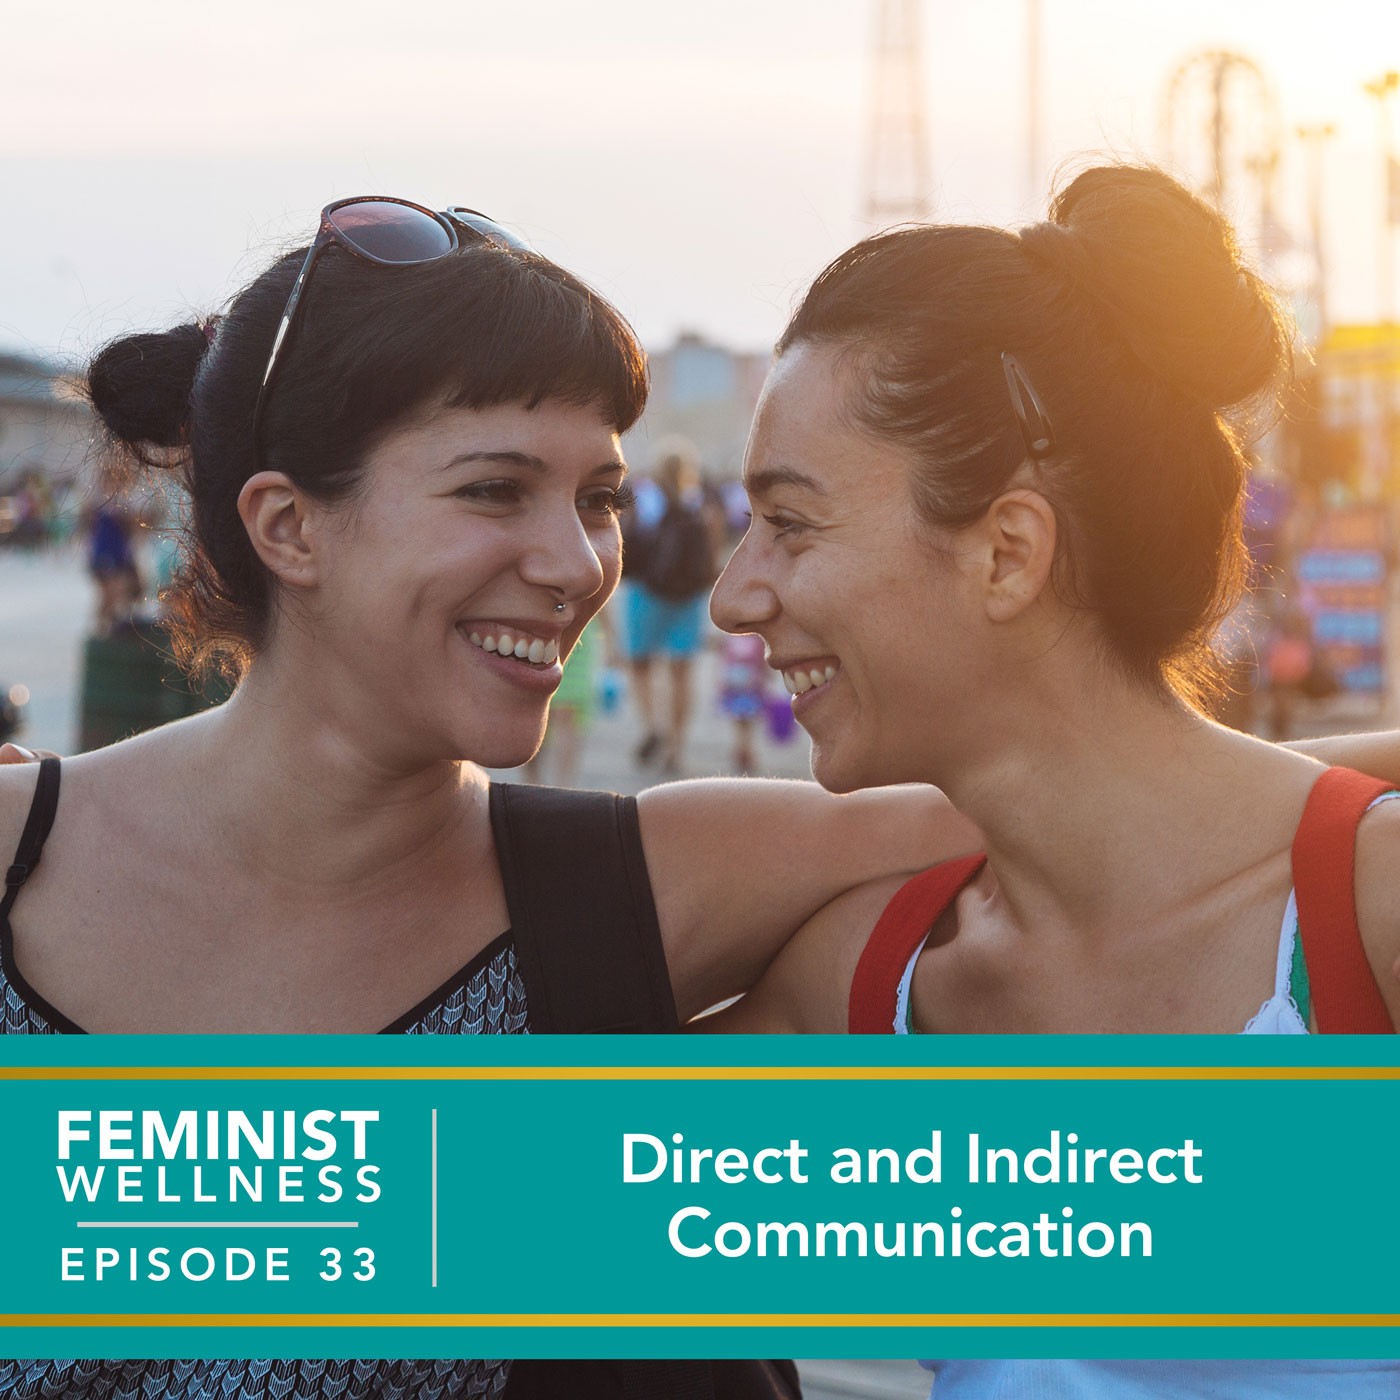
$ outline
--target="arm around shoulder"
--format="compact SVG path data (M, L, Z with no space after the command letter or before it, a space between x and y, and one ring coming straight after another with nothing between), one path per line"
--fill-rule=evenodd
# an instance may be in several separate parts
M857 964L880 915L904 882L901 876L871 881L837 897L804 924L780 952L751 991L721 1011L690 1024L691 1032L843 1034L848 1032L850 991Z
M1332 766L1348 767L1400 786L1400 731L1382 731L1363 734L1349 734L1294 741L1282 745Z
M924 786L886 788L837 797L805 782L720 779L669 784L643 793L639 799L642 839L677 1002L683 1019L751 987L796 930L847 891L891 875L902 876L979 848L980 834L936 789Z

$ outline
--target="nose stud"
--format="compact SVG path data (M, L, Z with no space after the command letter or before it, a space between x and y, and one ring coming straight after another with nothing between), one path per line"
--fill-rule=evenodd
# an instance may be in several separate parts
M554 604L553 611L556 613L561 613L566 611L567 605L563 602Z

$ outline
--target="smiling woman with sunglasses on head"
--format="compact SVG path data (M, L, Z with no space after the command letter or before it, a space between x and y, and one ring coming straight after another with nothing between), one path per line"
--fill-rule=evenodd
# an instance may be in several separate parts
M838 802L806 784L684 783L635 800L492 786L478 766L516 767L537 751L563 659L618 582L626 471L617 439L639 417L647 391L643 355L623 318L585 285L479 215L367 198L328 207L315 243L276 262L214 319L115 341L90 366L90 396L117 450L155 470L180 470L190 492L190 551L171 605L178 648L193 665L224 663L240 678L234 697L216 710L59 765L0 767L0 840L15 852L0 910L0 1032L513 1032L559 1029L666 1029L752 983L786 935L845 887L967 847L970 829L940 801L909 793ZM502 1384L504 1362L303 1364L291 1393L409 1393L430 1382L445 1394L492 1395ZM145 1363L165 1394L244 1393L239 1363L198 1363L180 1382L167 1363ZM46 1395L94 1395L137 1362L59 1369L44 1362L30 1381Z

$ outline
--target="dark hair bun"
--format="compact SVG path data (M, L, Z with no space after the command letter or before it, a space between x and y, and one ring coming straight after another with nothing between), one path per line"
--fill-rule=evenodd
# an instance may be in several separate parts
M1164 172L1142 166L1102 166L1081 173L1052 199L1050 222L1022 230L1022 243L1033 258L1052 267L1098 305L1137 358L1154 374L1183 396L1222 411L1274 392L1290 362L1291 336L1277 301L1256 273L1245 265L1225 217Z
M204 327L195 322L160 333L142 333L124 337L107 344L92 361L88 373L88 395L111 436L143 461L150 461L142 446L176 447L185 444L190 400L195 378L209 344Z

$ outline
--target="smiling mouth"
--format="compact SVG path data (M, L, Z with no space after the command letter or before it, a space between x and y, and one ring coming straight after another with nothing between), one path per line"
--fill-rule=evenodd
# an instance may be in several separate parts
M554 665L559 660L559 646L557 640L539 638L517 630L502 629L486 631L477 629L467 633L468 640L475 646L488 653L515 660L525 665L542 668Z
M784 668L781 673L785 684L791 696L795 698L826 685L836 677L840 669L838 665L828 664L820 667L804 667Z

